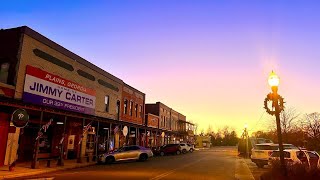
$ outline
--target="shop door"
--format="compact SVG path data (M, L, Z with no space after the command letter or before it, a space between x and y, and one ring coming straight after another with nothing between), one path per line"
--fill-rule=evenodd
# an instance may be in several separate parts
M37 136L37 134L39 130L39 125L37 124L29 123L23 130L20 135L19 149L18 152L18 162L22 162L31 161L33 157L33 151L35 143L35 140Z
M1 113L0 114L0 166L3 166L4 164L6 149L8 136L9 126L9 114Z

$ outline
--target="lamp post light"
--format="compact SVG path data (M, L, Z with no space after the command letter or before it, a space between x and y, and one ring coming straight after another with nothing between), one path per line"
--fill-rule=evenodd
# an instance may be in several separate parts
M283 146L281 130L280 121L280 114L282 110L283 112L284 106L284 100L278 93L278 86L280 81L278 76L272 71L268 79L268 82L271 87L272 93L269 93L265 99L264 104L264 106L268 114L269 113L271 115L275 115L276 119L277 129L277 133L279 146L280 158L281 167L285 176L287 175L287 173L284 158ZM269 109L268 106L268 102L271 101L272 103L272 109Z

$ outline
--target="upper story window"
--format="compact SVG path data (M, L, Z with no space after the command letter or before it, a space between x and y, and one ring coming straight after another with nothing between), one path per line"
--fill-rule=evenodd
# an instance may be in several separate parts
M124 100L124 114L127 114L128 102L127 100Z
M119 114L120 110L120 101L118 99L117 104L116 113Z
M107 96L109 95L105 96L105 111L108 112L109 112L109 96Z
M133 114L133 101L130 101L130 108L129 106L130 112L129 111L130 114L128 115L132 116Z
M137 118L138 116L138 104L136 104L135 107L135 114Z
M139 108L139 114L141 119L143 116L142 112L143 114L142 109L142 105L140 105Z
M10 64L6 62L7 63L2 63L0 69L0 82L7 84L8 83L8 79L9 71Z

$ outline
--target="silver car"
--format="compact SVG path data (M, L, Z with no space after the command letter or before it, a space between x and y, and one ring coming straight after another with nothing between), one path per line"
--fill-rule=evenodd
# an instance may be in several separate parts
M113 152L103 154L99 156L99 158L98 162L101 163L112 163L117 161L130 160L134 160L145 161L149 158L153 156L153 154L151 150L147 148L140 146L134 145L132 146L125 146Z

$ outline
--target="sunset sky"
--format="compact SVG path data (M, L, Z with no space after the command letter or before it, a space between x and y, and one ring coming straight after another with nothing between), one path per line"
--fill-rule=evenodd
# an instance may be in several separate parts
M26 25L123 80L146 94L146 103L152 103L160 101L187 116L188 120L199 124L198 131L205 130L210 124L214 130L228 126L233 127L239 135L247 122L250 131L265 130L273 122L263 109L263 102L266 95L270 90L266 80L272 69L280 76L279 92L285 99L287 107L295 107L300 114L320 112L320 4L315 1L255 1L173 0L119 0L93 1L47 1L33 0L32 2L13 0L6 3L2 2L0 8L0 28L9 28Z

